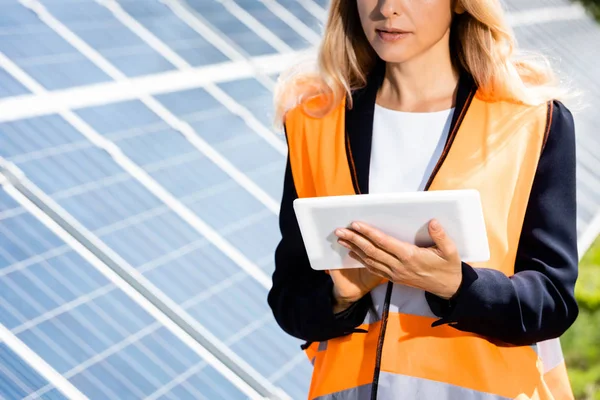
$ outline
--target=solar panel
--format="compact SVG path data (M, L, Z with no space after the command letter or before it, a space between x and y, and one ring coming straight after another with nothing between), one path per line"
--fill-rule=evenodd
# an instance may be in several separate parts
M175 69L176 68L114 17L110 11L98 4L93 2L85 3L50 3L45 6L50 13L72 30L75 34L90 45L119 69L130 77L163 72Z
M29 93L27 89L4 70L0 68L0 98L15 96L17 96Z
M146 311L113 284L87 259L76 252L36 218L19 205L4 191L0 191L1 217L0 229L2 262L0 266L0 322L89 398L99 398L246 398L244 394L203 359L193 352ZM48 396L55 391L52 385L42 382L40 378L30 371L3 346L1 367L6 376L24 374L24 379L10 379L15 389L29 390L28 397ZM62 398L54 394L52 398Z
M275 246L279 239L277 219L286 152L285 137L273 127L272 91L278 73L303 50L317 44L326 14L327 0L105 0L45 0L20 3L0 0L0 95L4 106L0 111L0 180L7 188L0 193L0 323L89 398L249 398L265 391L276 397L305 398L312 368L297 341L280 331L266 303ZM524 47L547 51L561 69L581 87L589 88L587 103L599 106L600 73L594 68L600 55L594 45L600 30L590 21L551 7L569 6L566 0L507 1L510 11L551 10L541 14L547 22L528 21L514 28ZM600 208L598 141L594 134L598 119L589 111L578 114L578 217L580 237L595 232ZM0 342L0 398L66 398L55 387L5 343ZM55 226L56 210L64 216L65 232ZM7 160L18 169L1 177ZM40 210L28 202L33 195Z
M309 41L303 37L279 18L270 10L263 3L251 0L247 0L238 2L239 6L272 32L289 46L296 50L305 48L310 45Z
M26 8L19 4L2 4L4 18L0 17L0 26L3 31L2 40L0 40L0 52L10 59L49 90L62 89L74 86L103 82L111 80L103 71L86 58Z
M578 231L580 236L584 235L600 211L600 177L598 173L600 162L596 151L590 150L600 148L600 141L595 134L597 123L597 117L588 111L600 107L600 75L595 67L600 57L600 51L597 44L600 40L600 28L590 19L578 19L535 24L530 26L516 27L515 31L520 42L525 48L543 52L558 69L561 79L577 91L582 91L574 109L577 137L577 163ZM556 5L569 4L563 1L556 1ZM569 61L582 59L576 63ZM545 38L552 37L551 41ZM581 57L582 53L588 56ZM593 232L594 238L597 232Z
M45 387L52 388L45 394L45 398L49 400L62 400L67 398L56 389L46 380L35 371L32 367L27 364L4 343L0 342L0 398L5 399L18 399L25 398L30 395Z
M247 14L239 11L239 6L234 2L225 2L222 4L216 0L188 0L186 2L192 10L196 11L202 18L210 23L215 28L251 56L257 56L276 53L277 49L275 48L264 39L264 33L260 34L248 27L248 24L252 25L252 19L248 20ZM232 8L237 16L241 16L241 20L229 12Z
M5 139L0 154L18 166L70 213L201 323L267 378L275 374L292 359L305 358L291 339L280 334L265 301L266 289L246 274L229 259L119 167L108 155L94 146L56 115L2 124L0 130L11 133ZM178 134L168 130L143 134L144 126L140 126L135 137L116 142L127 155L131 154L135 160L201 217L205 217L216 230L265 270L272 269L271 252L276 240L274 215L238 187ZM97 121L111 121L112 130L124 114L110 113L110 107L99 114L87 109L79 114L95 116ZM33 137L48 147L36 148L36 153L10 152L3 150L27 148L26 142ZM306 372L290 374L299 388L308 368L303 365L298 367ZM137 108L135 114L140 119L144 119L143 109ZM119 126L116 131L124 135L127 126ZM41 170L58 177L50 180ZM132 108L124 107L119 112L128 113ZM219 310L218 314L206 310Z

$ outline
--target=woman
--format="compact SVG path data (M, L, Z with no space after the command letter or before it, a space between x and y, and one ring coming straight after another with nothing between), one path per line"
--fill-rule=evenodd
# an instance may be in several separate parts
M268 301L280 326L289 334L308 342L305 347L314 366L310 399L572 399L558 338L575 320L579 311L573 294L577 273L574 125L572 115L559 100L560 93L548 64L513 59L513 40L498 0L332 0L316 74L299 73L283 81L276 96L289 147L280 218L282 239L276 250L276 267ZM340 241L366 268L320 272L311 269L291 204L295 198L384 192L473 188L480 191L492 258L486 263L470 264L462 262L454 244L437 221L430 221L429 232L436 246L423 249L394 239L360 221L336 231Z

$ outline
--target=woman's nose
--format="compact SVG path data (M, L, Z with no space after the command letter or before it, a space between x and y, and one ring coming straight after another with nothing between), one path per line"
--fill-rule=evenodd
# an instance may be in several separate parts
M386 18L390 18L401 13L401 6L399 0L380 0L378 5L380 13Z

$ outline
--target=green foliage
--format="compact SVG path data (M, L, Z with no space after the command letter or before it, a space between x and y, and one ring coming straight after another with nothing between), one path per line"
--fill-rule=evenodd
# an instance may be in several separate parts
M600 257L600 238L598 238L580 262L579 277L576 287L576 295L581 310L578 319L571 328L562 336L561 340L572 386L577 400L600 400Z
M580 264L579 275L576 287L576 294L579 306L583 309L594 312L600 312L600 241L598 241L593 248L585 255Z
M599 21L600 21L600 0L579 0L579 2L586 6L592 15Z

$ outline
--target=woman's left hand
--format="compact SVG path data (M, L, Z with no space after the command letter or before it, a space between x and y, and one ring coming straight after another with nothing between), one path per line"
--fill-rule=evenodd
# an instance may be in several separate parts
M435 244L433 247L424 248L398 240L362 222L355 222L351 225L352 229L336 229L336 235L340 238L337 242L351 250L350 256L360 262L372 273L380 276L393 282L421 289L445 299L451 298L459 289L462 279L461 260L454 242L447 236L443 228L437 221L431 220L428 227L429 233Z

